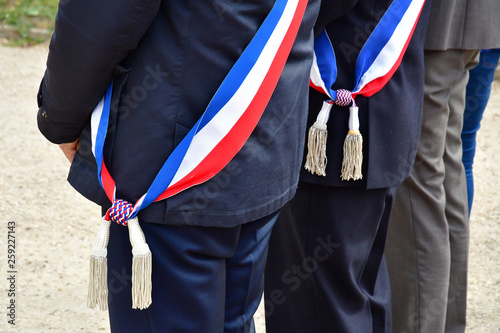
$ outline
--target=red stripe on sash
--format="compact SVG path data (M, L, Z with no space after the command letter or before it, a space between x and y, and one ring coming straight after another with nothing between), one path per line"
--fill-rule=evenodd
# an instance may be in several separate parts
M106 167L104 162L102 163L101 172L101 179L104 191L111 202L114 200L114 195L115 183Z

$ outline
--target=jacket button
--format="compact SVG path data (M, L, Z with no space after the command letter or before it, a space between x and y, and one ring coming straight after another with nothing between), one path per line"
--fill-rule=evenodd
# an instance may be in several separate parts
M47 114L45 110L42 110L41 113L42 117L47 118Z

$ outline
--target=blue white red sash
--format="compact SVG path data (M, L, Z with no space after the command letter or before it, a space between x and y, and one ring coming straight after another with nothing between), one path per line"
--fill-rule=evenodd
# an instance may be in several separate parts
M326 124L332 104L344 106L352 104L349 125L350 132L354 135L359 135L359 122L357 116L357 109L354 99L357 95L370 96L382 89L392 76L399 66L418 22L425 0L394 0L369 37L358 55L355 70L355 86L351 91L342 89L336 91L331 89L336 79L337 72L335 54L331 43L325 30L315 41L313 65L311 69L310 86L327 95L331 100L327 101L319 115L313 131L310 135L310 149L316 151L316 156L312 151L306 163L306 169L313 173L325 176L326 156L320 154L327 149L321 145L326 138L326 133L318 133L326 130ZM351 163L349 168L341 176L345 180L362 178L360 161L352 163L347 161L348 155L344 149L344 162ZM318 138L323 135L322 139Z
M88 306L92 308L97 307L103 310L107 308L106 257L110 220L128 226L132 245L133 258L132 281L132 308L145 309L151 304L151 270L152 264L151 253L138 222L137 213L152 203L172 196L188 188L207 181L224 168L243 146L260 119L272 95L296 37L308 0L277 0L269 14L251 41L224 80L199 120L166 160L147 192L134 204L129 203L116 197L116 185L106 166L103 157L103 149L108 126L112 88L112 83L108 88L105 95L94 110L91 119L91 129L92 149L97 163L99 181L112 204L103 220L91 254Z
M214 176L232 159L245 143L259 120L273 92L296 36L308 0L278 0L251 42L242 54L223 82L202 116L184 139L168 158L149 189L136 203L129 218L134 217L140 209L144 208L153 202L167 198L190 187L204 182ZM102 150L106 133L111 95L111 85L106 94L92 114L92 147L97 163L100 182L110 200L115 201L115 184L104 163Z

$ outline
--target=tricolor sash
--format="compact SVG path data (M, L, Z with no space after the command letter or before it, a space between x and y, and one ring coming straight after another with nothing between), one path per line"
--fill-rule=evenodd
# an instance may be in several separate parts
M309 130L308 149L305 168L313 174L326 176L326 143L327 135L326 126L332 105L346 106L351 105L349 119L349 130L344 143L344 154L341 173L342 180L357 180L362 178L361 168L362 162L362 138L359 129L358 109L355 103L355 96L360 95L368 97L381 90L392 76L399 66L418 22L425 0L394 0L369 37L357 57L355 71L355 86L351 91L343 89L335 90L331 89L336 79L337 71L334 49L325 30L315 41L313 65L311 69L310 86L328 96L330 100L324 102L316 121Z
M107 293L105 271L105 260L110 220L128 226L134 255L132 285L133 308L145 309L151 304L151 254L138 223L137 216L138 212L154 202L165 199L191 187L209 180L226 166L242 147L256 126L270 99L283 69L297 34L308 0L277 0L272 9L252 40L229 72L199 120L166 160L147 192L134 204L116 198L116 188L115 183L104 162L103 151L109 119L112 83L108 88L104 96L93 112L91 119L91 129L92 149L97 163L99 181L109 199L113 204L104 217L92 252L88 304L92 308L97 307L103 310L107 308Z

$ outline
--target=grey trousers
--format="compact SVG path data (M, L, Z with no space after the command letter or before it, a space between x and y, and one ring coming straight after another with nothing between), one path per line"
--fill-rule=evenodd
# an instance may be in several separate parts
M425 51L425 83L422 128L416 160L411 174L399 188L391 215L386 248L386 257L392 287L393 333L465 332L468 247L469 238L466 183L462 157L461 134L465 101L465 89L468 79L468 71L477 64L479 51L448 50L444 51Z

